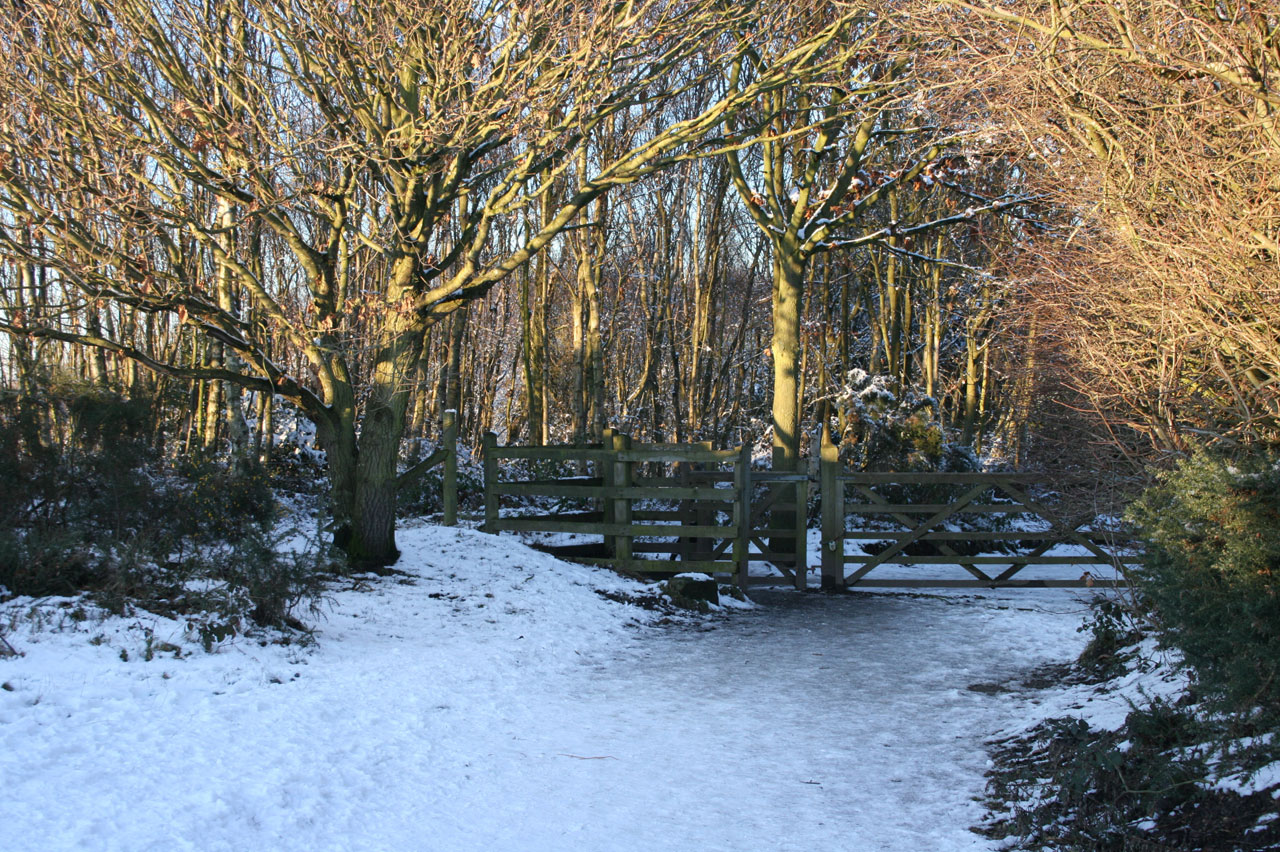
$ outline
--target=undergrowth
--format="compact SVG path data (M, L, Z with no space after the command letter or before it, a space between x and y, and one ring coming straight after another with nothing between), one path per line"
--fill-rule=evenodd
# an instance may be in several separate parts
M1241 787L1240 781L1280 760L1280 739L1265 714L1221 713L1192 679L1186 693L1171 698L1147 697L1134 701L1122 725L1115 730L1096 729L1079 717L1049 718L1021 735L992 744L994 767L988 774L987 805L992 815L980 830L988 836L1004 840L1010 848L1062 852L1165 852L1251 852L1280 849L1280 820L1276 820L1278 790ZM1092 638L1082 655L1063 677L1067 685L1090 685L1102 691L1112 689L1117 679L1155 666L1142 653L1144 633L1159 629L1128 601L1106 597L1096 602L1086 627Z
M148 422L137 404L98 390L81 388L40 401L40 407L58 414L59 432L39 427L24 416L31 404L0 419L0 562L0 601L19 596L38 598L82 594L107 611L123 615L136 607L164 616L189 618L207 646L257 626L305 632L304 617L315 616L324 581L343 569L343 564L314 540L299 549L284 546L286 535L276 533L281 518L269 475L261 466L242 460L236 465L215 457L189 457L170 463L151 439Z
M1098 852L1133 850L1280 850L1280 619L1280 466L1270 451L1245 448L1230 457L1199 449L1167 473L1135 502L1128 514L1146 544L1143 565L1132 572L1132 598L1100 600L1088 628L1093 637L1077 665L1076 677L1102 683L1130 672L1139 662L1134 644L1146 631L1173 653L1189 685L1180 698L1135 700L1123 724L1115 731L1093 729L1079 718L1049 719L1025 734L998 744L989 789L994 816L986 830L994 836L1012 839L1018 848Z

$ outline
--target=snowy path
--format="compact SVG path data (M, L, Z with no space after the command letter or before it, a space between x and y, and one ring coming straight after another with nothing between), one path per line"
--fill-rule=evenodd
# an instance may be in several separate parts
M478 534L422 528L404 534L405 565L419 576L411 585L380 581L372 592L340 593L316 650L234 644L216 654L138 662L137 628L117 620L68 626L64 631L18 627L9 636L27 655L0 664L0 822L8 850L630 850L962 850L994 848L967 828L979 819L985 737L1027 715L1029 695L968 690L1079 653L1081 609L1069 592L1043 591L952 597L764 595L762 607L697 628L627 629L650 614L602 600L593 588L626 589L627 582ZM156 637L180 640L181 625L155 621Z
M981 600L945 600L876 596L836 599L782 592L764 595L766 608L704 633L676 633L646 642L641 650L604 666L513 739L521 759L504 764L518 787L526 776L539 786L542 812L536 818L515 820L496 848L771 850L942 850L991 848L967 829L982 815L972 797L980 792L986 760L981 741L1020 713L1021 697L996 697L967 689L967 685L1010 677L1073 641L1078 613L1046 630L1044 613L997 609ZM586 762L552 759L563 752L605 759Z

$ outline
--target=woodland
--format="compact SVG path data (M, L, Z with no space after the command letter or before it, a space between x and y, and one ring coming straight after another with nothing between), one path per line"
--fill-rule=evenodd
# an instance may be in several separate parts
M493 431L505 445L592 444L611 428L643 441L755 446L760 465L803 471L819 432L828 428L850 469L877 471L1035 470L1119 497L1149 554L1127 595L1098 609L1093 657L1104 662L1141 631L1153 631L1182 654L1220 739L1275 731L1280 712L1280 383L1280 11L1271 0L581 0L538 4L525 0L15 0L0 13L0 597L95 592L111 606L214 607L193 577L219 577L252 622L296 628L295 608L332 575L395 564L397 518L437 506L439 480L424 474L452 409L466 448ZM283 554L271 526L299 493L320 508L316 548ZM1181 783L1154 757L1115 793L1149 804ZM211 643L240 628L231 620L206 625ZM1116 768L1096 762L1074 767L1095 780ZM1059 737L1065 755L1098 753ZM1169 733L1173 709L1150 710Z
M146 406L147 432L162 458L205 456L231 466L270 460L282 410L309 420L326 459L337 540L353 559L375 564L393 559L396 477L429 447L445 408L458 409L465 444L493 429L506 443L590 442L609 424L648 441L771 442L774 467L793 468L818 422L830 419L853 465L878 467L976 464L1130 470L1195 444L1268 445L1276 436L1276 109L1274 11L1259 3L711 3L573 3L541 11L521 3L393 2L371 4L185 1L169 4L20 3L5 11L0 147L0 319L6 416L39 445L68 440L68 399L104 394Z

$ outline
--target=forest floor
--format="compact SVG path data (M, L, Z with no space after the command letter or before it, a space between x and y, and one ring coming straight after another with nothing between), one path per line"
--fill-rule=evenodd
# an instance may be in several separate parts
M330 591L312 641L285 645L235 637L206 653L184 623L139 612L128 618L106 615L78 599L16 599L0 607L0 628L21 656L0 658L0 844L8 850L541 850L987 850L1000 845L978 833L990 739L1026 728L1051 712L1124 713L1125 696L1073 691L1043 676L1047 666L1074 660L1089 638L1078 630L1088 609L1079 591L1027 590L932 595L753 592L756 602L702 616L676 616L613 599L645 595L646 587L602 570L562 563L510 539L418 524L399 533L404 554L393 576L358 578Z

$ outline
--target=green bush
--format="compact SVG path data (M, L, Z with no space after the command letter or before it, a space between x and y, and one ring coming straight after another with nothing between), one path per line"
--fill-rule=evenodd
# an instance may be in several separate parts
M173 519L179 533L205 541L234 539L268 529L276 517L276 503L268 474L260 464L249 463L235 469L213 460L201 460L179 469L178 474L190 488L173 506Z
M245 615L259 626L303 628L296 616L297 609L304 606L315 616L324 590L324 581L336 575L345 565L323 547L313 546L304 551L297 552L281 549L280 543L260 533L251 533L238 540L228 552L214 560L210 574L226 583L226 588L243 595Z
M1017 848L1085 852L1127 852L1134 849L1280 850L1280 823L1268 822L1276 807L1270 790L1240 794L1213 780L1249 774L1276 761L1275 732L1280 725L1280 598L1276 572L1280 556L1280 469L1268 458L1230 459L1201 450L1165 474L1128 511L1147 544L1144 565L1134 571L1136 599L1101 598L1084 629L1093 634L1075 676L1089 681L1119 676L1137 664L1133 644L1150 628L1177 650L1192 676L1191 688L1178 699L1144 698L1116 731L1094 730L1082 719L1054 719L999 747L989 785L993 815L986 828L992 836L1018 838Z
M436 514L443 511L443 463L424 472L397 492L397 514L402 518ZM456 483L459 509L463 511L477 511L483 509L484 483L482 466L468 458L459 458Z
M1144 623L1135 603L1112 597L1097 597L1090 604L1091 615L1078 630L1090 634L1090 640L1078 659L1078 663L1091 679L1102 680L1121 675L1125 669L1125 663L1133 656L1135 644L1142 639L1144 632Z
M196 459L169 466L149 438L145 408L99 390L74 389L73 393L31 400L0 411L0 527L0 595L70 595L85 592L110 612L128 613L134 605L165 615L188 615L198 620L200 634L209 646L252 625L304 629L296 615L320 599L323 584L339 567L323 550L313 546L302 555L280 550L268 535L276 517L276 502L266 470L256 465L234 467L219 459Z
M1119 731L1096 731L1080 718L1048 719L1025 736L1001 745L996 754L996 768L988 774L990 802L996 815L985 827L986 834L1000 838L1019 838L1015 848L1077 852L1126 852L1137 849L1256 849L1266 846L1224 846L1225 839L1235 836L1258 815L1253 804L1242 804L1238 795L1218 793L1199 784L1207 772L1205 733L1191 709L1157 699L1145 707L1132 709ZM1238 811L1238 819L1222 819L1222 811Z
M65 528L42 529L26 532L7 528L0 530L0 587L13 593L33 596L68 595L99 584L101 568L98 557L80 530Z
M1201 450L1165 475L1132 506L1130 513L1147 544L1145 563L1136 573L1141 592L1152 608L1165 642L1179 649L1205 694L1227 710L1248 713L1260 710L1271 718L1280 718L1280 470L1271 459L1228 460Z

